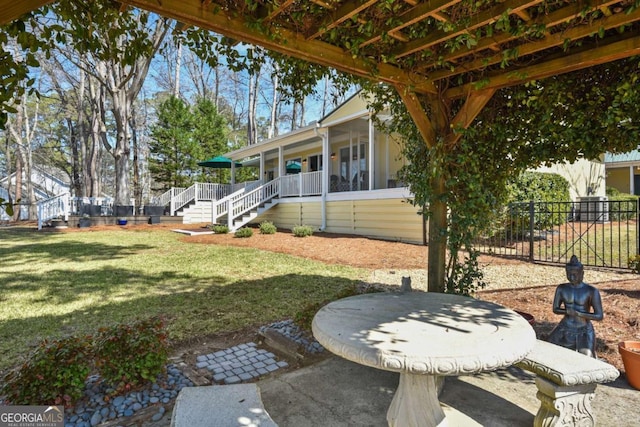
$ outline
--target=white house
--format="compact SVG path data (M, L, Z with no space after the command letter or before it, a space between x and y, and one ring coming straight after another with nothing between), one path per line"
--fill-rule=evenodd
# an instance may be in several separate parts
M31 172L31 179L33 186L36 200L34 202L47 199L54 196L70 192L70 187L69 180L60 171L54 170L49 170L45 167L33 166ZM14 172L10 177L6 177L0 180L0 197L6 200L10 198L7 190L9 179L13 190L11 195L11 199L15 200L15 196L16 174ZM20 205L20 211L21 213L20 218L26 218L28 215L28 206ZM10 219L3 210L0 210L0 220L6 221ZM26 194L25 180L23 177L23 186L22 195Z
M396 175L405 162L399 141L376 128L364 99L357 93L327 116L307 127L225 154L229 158L259 168L263 183L278 182L271 188L262 188L262 194L268 193L268 202L250 214L245 210L245 219L238 224L270 220L279 227L286 228L304 224L328 232L361 235L384 239L422 243L424 232L422 215L418 215L418 208L408 201L413 197ZM604 194L604 166L598 162L579 161L573 164L557 165L542 171L559 173L570 181L572 198ZM215 219L222 218L230 207L218 204ZM277 196L270 197L271 192L277 192Z

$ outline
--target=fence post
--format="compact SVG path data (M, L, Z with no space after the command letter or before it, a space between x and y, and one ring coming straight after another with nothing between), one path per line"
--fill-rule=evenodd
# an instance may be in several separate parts
M529 225L529 259L532 263L534 260L534 217L535 215L534 202L532 199L529 203L529 212L530 216Z
M636 200L636 255L640 255L640 198L639 198L637 199Z

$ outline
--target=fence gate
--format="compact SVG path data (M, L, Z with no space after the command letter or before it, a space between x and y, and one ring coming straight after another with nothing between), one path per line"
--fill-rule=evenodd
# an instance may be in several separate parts
M639 200L621 201L609 201L603 197L588 197L576 202L535 202L510 204L500 216L476 242L478 249L483 253L542 262L565 264L574 253L585 266L629 269L629 258L640 254Z

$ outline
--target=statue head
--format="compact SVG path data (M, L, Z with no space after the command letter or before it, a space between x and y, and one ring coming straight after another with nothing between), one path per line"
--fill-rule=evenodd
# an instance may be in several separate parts
M578 284L582 282L584 275L584 271L583 266L575 255L572 255L571 259L566 265L566 271L567 279L573 284Z

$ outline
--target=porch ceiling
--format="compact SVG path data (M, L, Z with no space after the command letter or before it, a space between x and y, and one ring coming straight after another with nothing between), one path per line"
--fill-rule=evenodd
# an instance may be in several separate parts
M280 136L252 145L247 146L223 155L234 160L241 160L258 156L262 153L268 153L277 152L279 147L289 150L302 147L315 141L321 143L321 133L325 131L318 128L315 123L308 126Z

